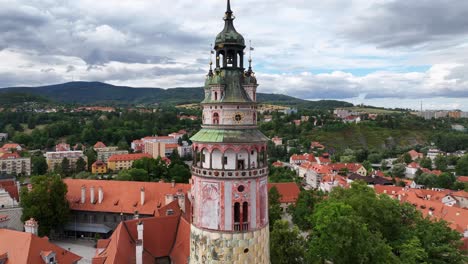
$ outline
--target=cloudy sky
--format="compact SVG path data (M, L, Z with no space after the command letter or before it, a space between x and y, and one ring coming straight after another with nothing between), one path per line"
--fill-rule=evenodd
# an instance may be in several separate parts
M232 7L236 16L235 26L254 47L254 68L260 83L259 92L282 93L306 99L337 99L382 106L418 108L422 100L424 108L468 109L468 1L452 0L293 0L284 1L257 0L232 0ZM161 87L202 86L208 67L210 44L223 26L224 0L78 0L74 1L60 0L0 0L0 87L45 85L75 80L108 82L113 84L140 87Z

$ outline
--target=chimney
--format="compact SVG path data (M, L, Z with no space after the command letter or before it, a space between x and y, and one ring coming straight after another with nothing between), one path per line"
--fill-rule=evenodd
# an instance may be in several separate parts
M136 245L136 264L143 264L143 223L140 221L137 226L138 240L137 238Z
M94 186L91 186L90 189L90 201L93 205L95 202L95 197Z
M38 234L38 222L33 218L28 219L30 220L25 221L24 228L26 233L30 233L37 236Z
M175 180L171 180L171 187L174 188L175 186Z
M84 204L86 201L86 188L84 184L81 188L81 204Z
M144 205L145 201L145 188L143 187L141 187L140 192L140 204L143 205Z
M104 196L103 192L103 188L100 186L99 185L98 192L98 203L101 204L103 200L103 194Z

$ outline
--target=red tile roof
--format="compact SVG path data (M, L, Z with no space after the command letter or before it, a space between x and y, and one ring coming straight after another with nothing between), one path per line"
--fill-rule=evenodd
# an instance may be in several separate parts
M94 148L105 148L106 146L103 142L99 141L94 145Z
M0 156L0 159L18 159L22 157L17 153L15 152L13 153L4 153L4 154Z
M453 192L452 195L458 197L468 198L468 192L461 190L462 191Z
M407 165L407 167L412 168L420 168L420 165L419 164L415 162L411 162L411 163Z
M414 150L410 150L408 153L411 157L413 160L418 158L422 158L423 154L418 152Z
M113 155L110 157L109 157L108 161L114 162L119 161L128 161L141 159L146 157L147 158L151 158L153 157L149 154L143 153L135 153L131 154L119 154Z
M16 148L20 147L20 145L16 143L7 143L3 145L2 148L7 150L12 149L18 149Z
M277 167L282 167L283 165L284 164L280 161L275 161L277 162L272 163L272 166Z
M108 212L133 214L137 210L140 214L149 215L154 215L159 207L165 206L165 197L167 194L174 195L180 191L185 194L191 189L190 184L176 184L172 188L172 183L152 182L145 182L94 180L70 179L63 179L68 188L67 199L72 210ZM85 203L81 205L81 190L82 186L86 187L86 196ZM92 204L90 200L90 187L94 187L96 203ZM97 203L99 186L103 189L103 200L101 204ZM140 204L141 187L145 189L145 201L143 205Z
M288 182L290 183L270 183L268 184L268 188L269 190L275 186L281 196L280 201L280 203L294 203L297 201L300 191L300 190L296 183L292 182Z
M462 182L468 183L468 176L459 176L457 179L457 181Z
M18 188L15 181L13 180L3 180L1 181L0 182L0 188L2 188L6 190L13 199L16 199L16 201L19 201L19 195Z
M50 251L54 252L56 255L56 261L59 263L73 263L79 261L81 257L54 244L49 242L48 238L41 238L30 233L21 232L4 229L0 229L0 252L5 252L9 255L6 264L26 263L31 264L44 264L41 254Z
M178 147L179 145L176 143L172 143L168 144L165 144L165 148L167 149L171 149L172 148L173 149Z

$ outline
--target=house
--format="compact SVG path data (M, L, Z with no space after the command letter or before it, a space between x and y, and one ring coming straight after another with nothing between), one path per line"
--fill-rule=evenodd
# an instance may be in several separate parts
M343 122L346 123L357 123L361 122L361 120L360 116L350 115L352 116L348 116L344 118L343 117Z
M93 163L91 169L92 167L92 173L95 174L103 174L107 173L107 164L103 161L99 160Z
M467 183L468 183L468 176L458 176L457 179L458 182Z
M322 165L326 165L331 163L331 161L330 157L328 153L323 153L322 156L318 157L316 157L316 161L317 163Z
M7 140L8 138L8 133L0 133L0 142L3 142Z
M457 200L457 204L462 208L468 208L468 192L462 190L460 191L459 191L451 193L452 196Z
M305 175L303 176L305 179L307 188L311 188L315 189L320 187L320 183L325 175L332 174L331 168L329 166L325 165L316 164L312 165L313 164L307 164L307 169Z
M67 158L68 159L70 168L73 169L76 167L76 163L80 158L84 160L86 164L87 162L87 156L83 155L83 151L58 151L54 152L46 152L45 157L46 155L46 160L48 165L48 169L49 171L53 171L57 166L61 166L62 162L63 159Z
M311 154L308 153L304 154L293 154L290 158L290 164L292 165L296 165L300 166L302 163L307 162L314 163L316 162L314 154L310 153Z
M106 148L106 146L103 142L99 141L93 146L94 150L98 151L96 150L98 149Z
M23 224L21 220L22 213L22 209L19 204L19 184L12 178L2 178L0 181L0 215L3 215L1 222L1 228L6 228L8 229L22 231L23 229Z
M353 173L348 176L348 181L351 182L358 180L363 181L367 183L367 185L393 185L393 182L390 180L386 179L382 177L374 176L366 177L368 176L363 176L359 174L355 173Z
M339 175L329 174L324 176L323 176L321 181L320 184L319 189L324 192L331 192L333 188L341 187L342 188L349 188L349 184L346 179L345 177Z
M332 172L336 173L336 174L341 172L354 173L358 174L362 176L367 176L367 171L363 165L358 163L333 163L328 165L332 168Z
M280 167L283 167L283 163L282 162L278 160L278 161L272 163L273 168L274 167L278 167L276 168Z
M0 174L15 175L13 176L21 175L30 176L31 174L31 158L29 157L21 157L18 153L14 152L16 153L5 153L0 155Z
M416 173L421 167L418 163L414 162L412 162L406 166L405 171L406 177L413 179L415 177Z
M70 220L65 226L65 234L72 236L76 236L94 237L95 233L99 233L101 237L108 237L111 231L115 229L120 222L138 217L143 218L158 216L163 213L159 210L176 200L178 207L185 211L187 206L185 197L190 190L191 184L182 184L158 182L140 182L126 181L96 180L64 179L64 182L67 186L68 192L66 196L70 206L71 214Z
M70 145L65 143L60 143L55 146L55 151L70 151L71 149L70 150Z
M427 153L427 157L430 158L433 162L435 158L439 155L444 155L446 154L438 149L429 149Z
M320 142L314 141L312 142L311 143L311 148L317 150L324 150L325 148L324 144L323 146Z
M271 188L275 187L280 195L280 199L279 199L283 213L284 211L285 213L290 204L295 204L299 196L300 192L300 190L296 183L292 182L288 182L286 183L269 183L268 186L268 190L271 190Z
M19 144L15 143L7 143L5 144L1 147L1 148L7 152L13 152L11 151L15 152L17 151L19 152L23 150L23 149Z
M134 161L139 159L146 158L151 158L153 157L149 154L143 153L135 153L131 154L121 154L113 155L109 158L107 163L107 167L109 170L116 171L128 169L132 167Z
M5 264L23 263L32 264L47 264L52 263L75 264L83 258L50 242L47 237L37 237L37 229L38 225L33 218L25 222L25 230L31 232L23 232L5 229L0 229L0 263ZM36 226L29 227L28 224L33 224Z
M409 156L410 155L412 161L414 161L418 159L422 159L424 157L423 153L420 153L415 150L411 150L409 151L408 152Z
M271 139L275 146L279 146L283 145L282 138L280 138L276 136Z
M445 205L449 206L453 206L457 204L457 201L452 195L448 194L442 198L442 203Z
M118 147L116 146L108 146L108 147L104 145L98 144L99 147L94 147L95 150L97 155L97 160L100 160L104 162L107 162L110 157L114 155L121 155L128 154L128 151L126 150L118 150Z

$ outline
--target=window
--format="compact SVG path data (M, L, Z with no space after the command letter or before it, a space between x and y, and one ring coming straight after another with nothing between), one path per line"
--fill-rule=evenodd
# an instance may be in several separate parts
M214 113L213 116L213 122L211 123L215 124L219 124L219 114L218 113Z
M239 185L241 186L238 186L237 190L239 191L237 192L242 192L246 189L245 188L243 185Z
M224 156L223 159L224 165L227 165L228 163L228 157Z
M234 221L235 223L239 223L240 221L240 203L236 202L234 205Z
M243 223L248 223L248 202L244 202L243 204L242 213L243 219Z
M214 95L215 99L213 100L217 101L218 99L218 93L216 92L214 92Z

